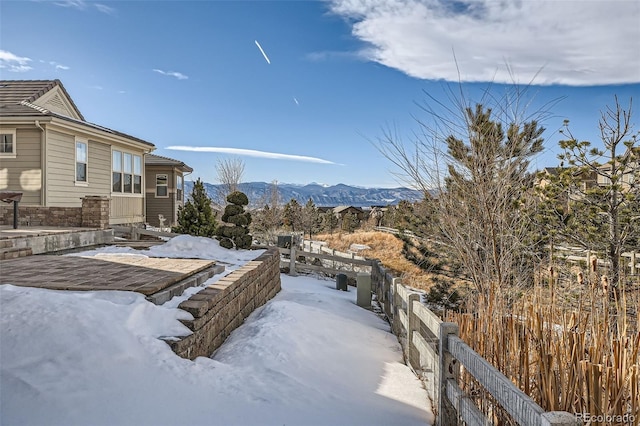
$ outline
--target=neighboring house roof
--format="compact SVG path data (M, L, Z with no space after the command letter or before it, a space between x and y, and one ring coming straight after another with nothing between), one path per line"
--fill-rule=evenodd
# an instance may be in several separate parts
M153 154L146 154L145 157L145 164L148 165L169 166L178 168L184 173L189 173L194 172L192 168L181 161Z
M0 117L5 118L9 117L41 119L45 117L52 117L77 124L125 138L147 145L153 148L154 144L136 137L86 121L60 81L56 80L0 80ZM38 100L56 88L60 89L64 95L65 99L56 101L66 103L66 110L76 116L74 117L59 113L38 104Z
M350 209L354 209L360 212L364 212L360 208L352 206L338 206L333 209L334 213L336 213L337 214Z

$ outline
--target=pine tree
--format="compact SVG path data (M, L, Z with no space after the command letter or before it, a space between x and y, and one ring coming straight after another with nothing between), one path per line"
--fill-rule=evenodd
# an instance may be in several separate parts
M313 233L318 231L320 223L320 216L317 208L315 204L310 197L308 201L301 211L301 223L303 232L309 233L309 237L311 240Z
M296 199L292 199L284 206L283 217L285 226L289 227L295 233L297 228L299 231L301 227L301 222L302 208Z
M561 132L568 139L560 141L560 147L565 151L558 157L566 167L559 168L556 174L550 175L546 186L541 191L544 196L541 231L546 230L550 238L556 236L561 242L591 250L603 252L609 264L609 277L611 296L622 280L624 268L620 259L624 251L632 251L637 247L640 230L640 147L637 140L639 132L633 130L631 100L627 109L622 108L616 96L614 105L606 108L599 121L601 148L594 147L590 141L580 141L573 136L566 120L565 127Z
M339 221L332 209L322 214L322 222L324 230L330 232L331 235L333 232L338 227Z
M196 236L213 237L215 234L217 224L216 217L211 206L211 200L207 194L202 181L198 178L193 187L192 192L184 206L179 207L178 212L177 225L171 229L176 233L187 234Z
M343 216L342 223L342 230L347 232L349 233L353 233L357 227L358 225L358 220L356 215L350 212L348 212Z

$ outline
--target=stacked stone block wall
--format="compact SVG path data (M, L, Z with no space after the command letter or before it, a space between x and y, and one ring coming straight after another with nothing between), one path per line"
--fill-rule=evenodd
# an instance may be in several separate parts
M99 228L104 229L109 225L110 205L110 198L103 196L87 196L82 199L82 227Z
M109 224L109 198L100 196L87 196L82 199L82 207L55 207L33 206L22 206L18 203L18 227L33 226L74 227L84 227L106 229ZM13 203L0 203L0 225L12 225L14 209Z
M70 227L80 227L82 224L82 208L78 207L53 207L31 206L22 206L18 205L18 223L19 227L28 226L47 226ZM13 204L5 204L0 205L0 225L13 225Z
M280 258L278 250L274 248L270 248L262 255L201 291L180 304L180 308L191 313L195 319L182 321L194 333L175 341L167 341L175 353L184 358L193 359L199 356L210 356L226 339L255 309L263 305L280 291L281 287L279 264Z

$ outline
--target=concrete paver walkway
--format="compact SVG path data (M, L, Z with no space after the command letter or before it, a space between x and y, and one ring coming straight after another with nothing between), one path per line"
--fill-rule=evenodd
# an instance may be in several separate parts
M214 260L153 258L131 255L112 254L89 258L70 256L40 255L0 261L0 284L5 284L61 290L114 290L135 291L148 296L158 292L214 265Z

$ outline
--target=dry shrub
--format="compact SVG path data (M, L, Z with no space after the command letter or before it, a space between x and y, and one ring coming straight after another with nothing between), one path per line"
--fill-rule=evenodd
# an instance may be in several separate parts
M461 338L508 377L547 411L565 411L571 413L588 413L592 416L610 416L614 421L590 424L621 424L637 426L640 422L640 329L637 315L639 291L622 292L618 300L610 302L605 292L600 287L583 288L583 295L578 307L568 306L547 287L537 287L509 307L505 304L503 295L497 289L487 299L479 298L475 311L483 314L448 314L447 320L459 324ZM463 375L466 388L473 393L482 393L476 383ZM510 424L505 419L498 419L499 424Z
M427 273L421 269L414 263L406 259L402 254L403 248L403 242L393 235L386 233L374 231L362 231L351 233L343 233L325 234L317 235L314 239L326 242L330 248L340 251L347 252L352 244L362 244L371 248L358 251L358 254L367 258L380 260L385 268L393 270L397 275L402 277L403 283L414 288L426 290L430 289L432 275Z

